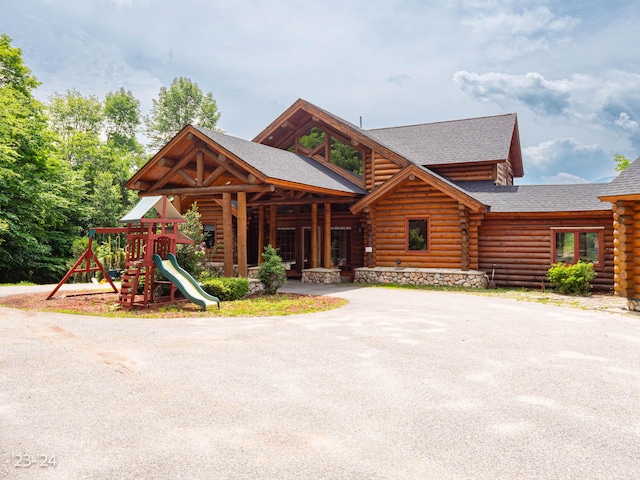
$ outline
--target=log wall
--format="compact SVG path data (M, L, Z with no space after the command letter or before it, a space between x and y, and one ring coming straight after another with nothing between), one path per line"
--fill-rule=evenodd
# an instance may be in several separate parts
M495 181L497 178L497 170L501 169L500 165L496 170L496 164L455 164L457 165L428 167L433 171L454 181Z
M405 184L371 207L371 218L374 240L374 262L376 267L387 267L396 266L397 259L401 259L401 266L427 268L460 268L462 259L461 250L462 240L458 202L430 186L417 180ZM421 218L429 217L429 253L406 250L406 217ZM473 255L472 241L470 238L470 254Z
M614 287L617 295L628 298L630 309L640 310L640 201L618 201L613 205L614 247L615 258L614 263Z
M370 158L367 154L367 161L365 165L365 179L367 191L371 191L384 183L401 170L401 167L390 160L373 151Z
M211 197L202 197L196 199L198 207L198 210L201 216L200 221L203 224L211 224L215 225L215 243L220 246L209 253L213 254L209 258L210 261L219 262L224 262L223 223L222 207ZM183 209L182 213L186 212L191 207L191 203L187 207Z
M550 213L545 215L535 214L487 214L480 227L479 246L479 268L490 275L495 264L495 280L498 286L541 288L546 279L547 271L554 261L552 255L553 227L575 227L586 228L603 227L603 265L596 265L597 278L592 282L595 290L610 291L613 287L614 262L612 213L607 211L596 215L587 214L582 216L578 214L567 215Z

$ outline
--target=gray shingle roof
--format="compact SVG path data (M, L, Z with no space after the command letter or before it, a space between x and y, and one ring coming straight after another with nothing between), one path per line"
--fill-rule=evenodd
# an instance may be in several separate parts
M611 209L611 204L607 202L601 202L598 198L605 190L608 184L584 184L540 185L509 186L495 185L491 182L455 182L460 188L474 198L489 206L491 212L501 213L512 212L571 212L598 211Z
M607 187L601 195L606 196L620 196L625 195L640 194L640 157L632 162L630 166L616 177L611 183L607 184Z
M366 194L365 190L341 176L329 168L310 158L283 150L227 135L194 125L193 127L221 146L241 159L254 168L270 178L327 189L351 193Z
M516 113L502 115L389 128L367 130L366 132L370 137L395 151L416 164L430 166L479 161L506 160L509 154L516 118Z

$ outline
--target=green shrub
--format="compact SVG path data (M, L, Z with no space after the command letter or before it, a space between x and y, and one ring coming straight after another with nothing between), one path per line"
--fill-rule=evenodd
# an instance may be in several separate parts
M243 278L221 277L219 278L211 278L202 282L202 287L204 291L216 297L221 301L232 301L242 299L249 291L249 279Z
M593 263L587 263L580 261L573 265L569 265L561 262L553 264L548 271L547 276L552 287L565 294L584 295L589 295L591 287L590 282L598 276L594 270Z
M263 284L265 293L270 294L275 294L280 287L286 282L286 269L282 262L282 258L278 255L276 251L271 245L267 245L262 255L263 261L259 266L257 274L258 278L261 282Z
M198 280L201 284L202 283L206 282L207 280L221 278L220 276L216 270L211 268L206 268L201 271L199 277L198 275Z

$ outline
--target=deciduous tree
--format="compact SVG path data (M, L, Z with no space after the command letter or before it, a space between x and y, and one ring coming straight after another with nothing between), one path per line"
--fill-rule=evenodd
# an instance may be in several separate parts
M151 114L144 119L147 128L146 133L150 140L149 147L156 150L161 148L187 124L194 124L211 129L216 129L217 123L220 117L215 99L211 93L204 94L198 85L187 78L179 77L174 79L169 88L161 87L158 98L153 100Z

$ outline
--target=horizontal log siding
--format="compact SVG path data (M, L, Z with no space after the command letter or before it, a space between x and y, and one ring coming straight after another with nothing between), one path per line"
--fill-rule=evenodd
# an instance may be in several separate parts
M215 251L212 261L219 262L224 262L223 233L223 226L222 207L215 202L212 198L203 197L196 199L200 216L201 214L200 221L203 224L215 224L215 242L220 245ZM182 212L184 213L190 206Z
M547 286L546 273L553 262L552 255L552 227L603 227L604 264L595 267L598 276L593 283L594 289L610 291L613 287L613 238L612 213L604 213L595 217L591 216L555 216L551 214L542 217L522 214L515 217L487 214L480 227L479 240L479 269L485 271L490 275L495 263L495 279L498 286L509 287L524 287L541 288L544 281Z
M428 167L433 171L441 175L445 176L454 181L482 181L497 180L496 164L456 164L458 165ZM498 170L500 170L502 166L498 165Z
M461 268L461 238L458 202L427 185L416 182L409 182L371 207L375 242L375 266L396 266L396 260L400 259L404 267L435 268ZM428 253L412 252L406 251L406 217L418 218L429 216L429 233L430 249Z
M632 278L634 289L634 298L640 298L640 200L633 203L634 214L633 217L633 226L627 241L632 242L633 246L632 250L629 248L633 253L633 278Z
M367 162L369 174L366 180L366 187L368 191L370 191L384 183L401 170L401 167L390 160L382 156L375 152L372 152L371 162Z

